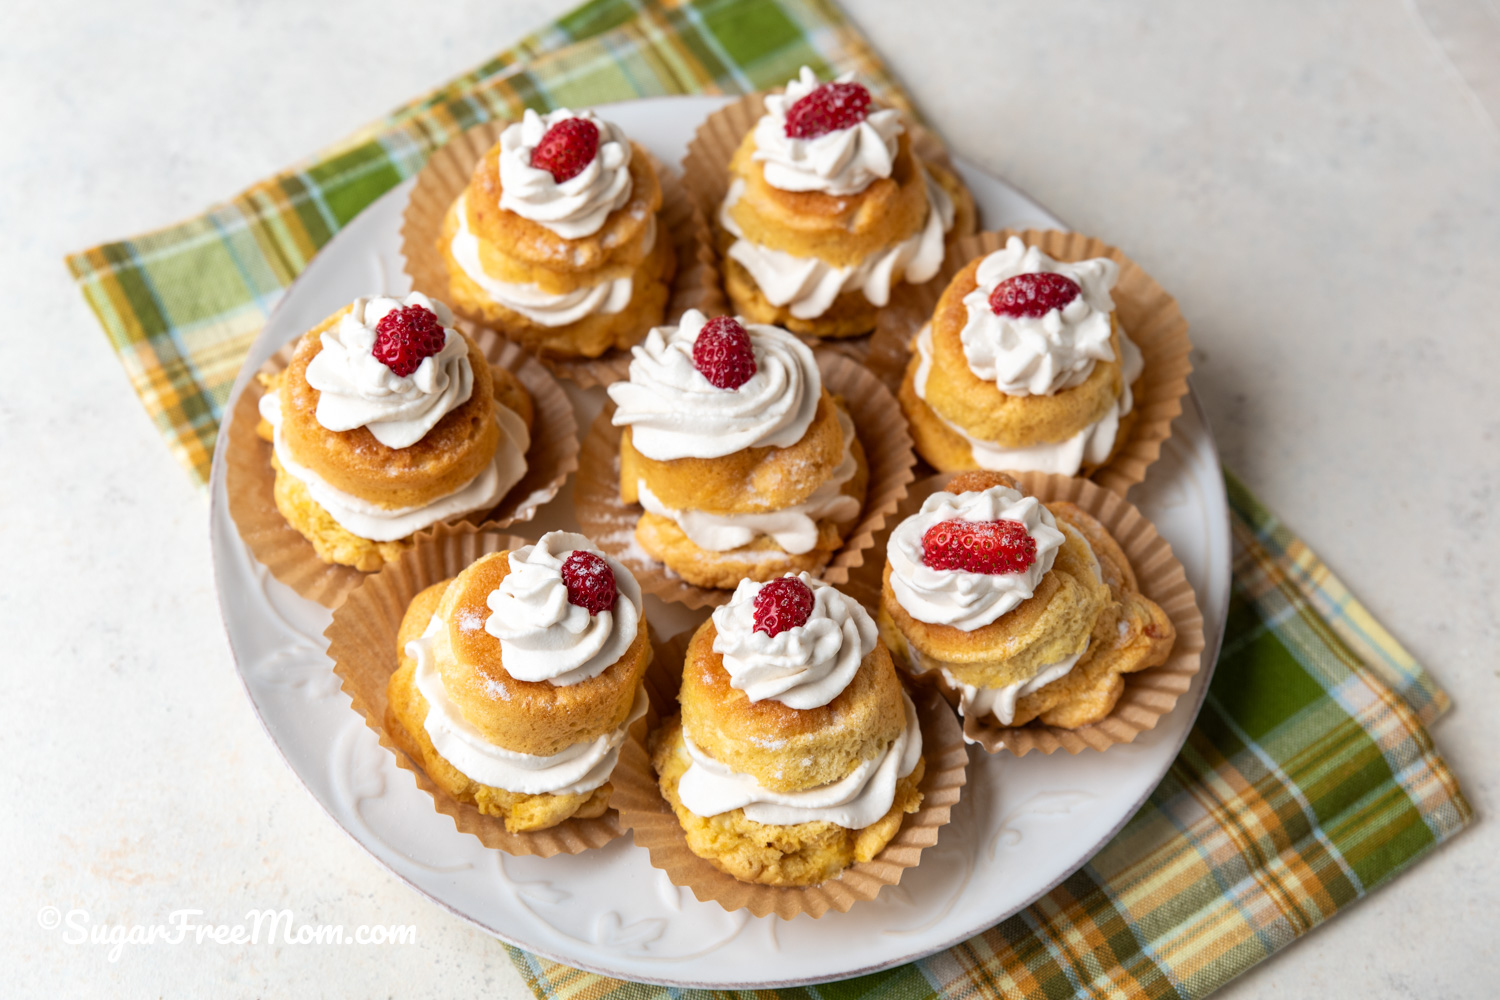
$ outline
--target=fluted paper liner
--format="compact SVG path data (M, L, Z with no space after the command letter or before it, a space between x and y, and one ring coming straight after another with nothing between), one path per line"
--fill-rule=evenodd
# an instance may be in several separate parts
M661 795L646 743L634 740L627 741L615 772L612 802L618 808L621 826L631 831L637 846L647 849L653 866L664 871L673 884L689 888L700 901L717 903L727 911L747 909L758 918L773 913L785 920L804 913L816 919L831 909L846 913L855 903L874 899L885 886L898 884L905 870L918 864L923 849L935 845L966 780L967 751L957 720L945 702L932 691L912 691L923 736L923 753L926 769L920 787L924 797L917 812L906 815L895 837L872 861L855 864L836 877L810 888L778 887L741 882L691 852L672 808ZM686 650L694 630L688 630L657 646L645 679L651 706L647 717L652 731L677 710L677 694Z
M419 538L417 545L362 583L334 613L332 623L324 634L329 640L328 654L352 704L401 768L412 773L418 787L432 798L436 810L452 819L458 831L476 836L485 846L514 855L576 854L608 843L623 833L614 807L595 819L568 819L547 830L523 833L508 833L502 819L481 813L473 804L458 801L436 785L417 762L401 747L402 737L393 737L387 729L387 683L398 666L397 639L402 619L415 596L429 586L450 579L484 554L510 550L532 544L531 540L468 524L443 525ZM625 745L644 744L647 728L641 719L633 727Z
M764 114L764 99L770 91L746 95L709 115L696 131L683 162L684 180L689 194L702 217L709 222L709 233L720 205L729 191L729 164L746 135ZM937 163L961 180L942 143L933 132L913 122L906 115L904 125L911 137L913 150L924 161ZM808 342L837 350L863 362L873 340L871 334L856 337L824 339L806 336ZM939 294L946 283L941 273L926 285L936 284ZM955 237L950 233L947 257L951 259L955 253Z
M1155 728L1162 717L1171 712L1200 669L1204 647L1203 618L1184 570L1168 543L1136 507L1120 495L1084 478L1032 472L1014 474L1024 492L1048 502L1068 500L1098 520L1117 541L1135 573L1140 592L1163 608L1176 629L1176 639L1165 664L1124 675L1125 691L1109 716L1100 722L1072 730L1034 722L1018 727L1006 727L969 718L963 720L965 738L992 753L1003 750L1020 757L1036 749L1048 755L1060 749L1072 754L1134 741L1140 733ZM927 497L943 490L956 473L944 473L916 482L878 539L880 558L871 558L844 589L874 612L879 605L889 531L919 510ZM916 680L933 686L957 709L960 694L944 682L939 671L928 671Z
M838 585L848 580L850 571L864 562L865 553L914 478L915 455L905 420L893 396L866 368L842 353L820 349L815 352L826 389L846 402L869 465L869 486L860 516L826 566L816 576ZM645 553L633 535L643 508L622 502L619 487L619 454L622 429L611 425L614 404L608 400L584 439L574 497L575 515L584 533L630 569L646 592L693 609L726 603L733 591L691 585Z
M1063 262L1108 256L1120 265L1120 278L1112 293L1122 328L1141 350L1146 365L1133 403L1136 416L1125 445L1090 478L1120 495L1144 479L1151 464L1157 460L1188 390L1187 378L1192 369L1188 328L1175 299L1157 284L1148 273L1117 248L1082 234L1050 230L986 232L957 240L935 279L922 286L899 286L893 293L891 304L881 312L865 363L895 392L899 389L917 333L931 318L939 299L954 276L975 258L1002 249L1011 235Z
M402 253L414 288L448 303L449 279L446 265L436 248L445 214L471 181L475 166L512 122L495 120L467 129L434 153L420 172L402 219ZM724 299L707 226L677 176L653 159L664 195L659 220L674 245L677 257L664 323L675 324L683 312L694 307L712 316L724 312ZM538 358L551 371L586 388L626 379L631 352L614 349L597 358Z
M250 380L236 403L229 429L230 440L225 452L228 506L240 534L254 557L278 579L302 596L334 609L370 574L350 567L322 562L307 539L287 523L275 505L273 493L275 473L271 465L272 446L257 435L258 403L264 391L257 380ZM555 496L578 463L577 423L571 404L554 377L520 348L489 331L458 321L457 325L472 336L491 365L513 371L532 397L535 413L525 475L494 508L469 514L461 520L501 527L532 519L540 506ZM295 349L295 342L285 346L260 369L269 375L286 367Z

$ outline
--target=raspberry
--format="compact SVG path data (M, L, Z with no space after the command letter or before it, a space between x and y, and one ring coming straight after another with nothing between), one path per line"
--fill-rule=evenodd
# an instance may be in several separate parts
M1055 309L1062 309L1081 295L1080 285L1062 274L1044 272L1020 274L1002 281L991 294L989 301L991 308L997 315L1017 317L1040 317Z
M425 307L413 305L399 308L386 313L377 323L375 339L371 351L372 355L399 377L406 377L415 372L425 358L435 355L444 348L447 333L435 314Z
M695 339L692 356L695 367L716 387L728 390L737 389L748 381L758 370L748 333L738 321L731 317L714 317L704 325Z
M617 596L616 581L612 570L605 560L592 552L575 549L564 562L560 573L567 589L569 603L585 609L592 615L612 609Z
M812 590L798 578L789 576L772 580L765 584L756 595L753 602L753 629L773 637L783 632L806 623L814 606L814 596Z
M865 120L868 114L871 97L867 89L858 83L826 83L796 101L786 112L785 136L795 139L811 139L834 131L851 127Z
M923 563L929 567L938 570L960 570L973 573L998 575L1023 572L1035 562L1037 545L1021 523L1011 520L971 522L956 519L939 522L927 530L923 537Z
M582 118L567 118L550 127L533 150L530 166L549 171L558 184L577 176L597 155L599 145L599 130L594 123Z

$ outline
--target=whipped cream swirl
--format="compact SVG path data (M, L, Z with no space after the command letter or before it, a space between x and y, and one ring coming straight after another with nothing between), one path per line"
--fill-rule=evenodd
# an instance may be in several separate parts
M633 187L629 166L633 148L622 130L589 111L575 112L562 108L543 116L528 108L521 121L506 128L500 138L499 172L502 189L499 207L541 224L566 240L589 236L601 229L610 213L628 203ZM591 121L599 130L599 148L593 160L577 175L559 183L549 171L531 166L533 151L551 127L571 117Z
M511 751L487 741L482 733L464 718L462 711L448 696L432 649L444 624L435 614L421 637L406 644L406 653L415 660L414 684L428 704L424 727L437 753L472 781L521 794L552 794L565 795L589 793L608 781L615 767L630 726L645 714L649 703L643 688L639 688L630 714L619 729L565 748L554 755L538 756Z
M479 240L468 227L466 195L462 195L455 206L458 227L450 244L450 251L459 267L491 300L543 326L556 327L567 325L592 315L619 313L629 305L633 292L633 279L629 275L562 293L549 293L532 283L512 283L495 279L485 272L481 261ZM656 219L653 215L648 223L644 253L650 253L656 239Z
M528 468L525 456L531 442L525 423L518 414L496 402L493 413L501 434L492 462L455 491L424 504L402 508L383 507L332 486L317 473L298 462L284 438L279 392L263 394L258 405L260 414L273 428L273 450L284 472L303 483L310 497L339 525L360 538L378 542L395 541L431 525L493 506L523 478Z
M802 66L798 78L788 82L783 94L766 96L765 112L754 128L755 146L754 159L762 162L765 181L777 188L789 191L819 191L834 195L852 195L864 190L874 180L890 176L898 148L898 139L904 130L898 112L893 109L872 109L861 123L808 139L792 138L786 135L787 114L793 105L822 85L810 67ZM853 82L853 72L838 77L836 83Z
M643 343L633 348L628 381L616 382L606 389L618 408L612 419L614 426L631 426L634 448L652 460L667 461L688 457L718 458L752 447L789 447L803 438L812 422L822 392L821 375L812 351L797 337L777 327L741 321L749 336L757 367L756 374L735 390L716 388L692 363L693 344L708 318L695 309L687 311L677 327L655 327Z
M864 762L843 779L819 787L791 792L778 792L763 788L752 776L733 771L698 748L684 729L682 750L692 762L680 780L677 791L682 804L696 815L707 817L740 808L751 822L776 825L793 825L810 822L829 822L849 830L863 829L881 819L892 807L898 781L912 773L921 758L922 737L914 705L903 689L902 694L906 725L886 751Z
M858 473L858 465L853 453L854 423L842 409L836 409L845 443L843 458L830 477L802 502L779 510L754 513L719 514L696 510L678 510L667 507L651 491L644 480L637 480L638 499L645 510L673 521L693 543L706 550L720 552L733 550L748 545L758 536L769 536L785 553L800 554L813 550L819 537L818 522L825 519L840 521L851 520L859 514L862 505L858 499L843 492L844 485Z
M1111 409L1098 420L1062 441L1040 443L1020 448L1008 448L991 441L975 437L933 408L932 412L939 420L968 444L975 463L981 468L993 471L1037 471L1067 475L1077 475L1084 463L1099 465L1107 461L1113 453L1122 418L1133 409L1133 384L1144 372L1144 359L1140 350L1122 330L1120 336L1123 391ZM925 401L927 381L931 371L933 352L931 328L929 323L920 331L916 341L918 365L914 380L916 395Z
M984 257L976 273L978 287L962 299L969 316L960 336L968 366L978 378L994 382L1001 391L1012 396L1049 395L1085 382L1098 362L1115 360L1111 343L1113 300L1110 292L1118 280L1119 264L1105 257L1073 263L1060 262L1012 235L1004 248ZM1061 309L1053 309L1040 317L997 315L988 302L995 288L1010 277L1049 272L1069 278L1078 285L1082 293Z
M321 349L306 367L306 382L320 393L314 416L329 431L341 432L366 427L379 443L396 450L416 443L446 415L469 399L474 385L467 340L450 326L454 319L446 305L414 291L403 299L380 296L356 299L334 328L321 333ZM388 313L407 306L420 306L434 313L445 328L445 342L440 352L424 359L410 376L399 376L372 354L379 321Z
M913 618L970 632L991 623L1030 597L1052 566L1065 537L1041 501L1000 485L981 491L958 494L939 492L928 497L919 512L907 518L892 532L888 545L892 589L898 602ZM944 520L983 522L1003 519L1020 523L1037 544L1036 558L1030 567L1018 573L984 574L931 568L923 562L923 537L929 529Z
M633 575L617 560L601 552L582 534L560 531L547 532L537 543L510 552L508 574L486 600L491 612L484 629L500 640L503 668L515 679L528 682L548 681L563 687L594 678L621 658L635 640L642 616L642 593ZM569 602L567 589L560 570L571 553L580 549L602 557L614 574L618 596L612 608L595 614Z
M860 291L871 304L881 308L889 302L892 287L899 279L921 284L936 275L945 254L944 236L954 225L955 209L951 196L920 166L929 208L923 228L908 238L870 255L857 265L837 266L816 257L800 257L747 240L730 210L743 194L746 185L742 177L734 180L719 211L719 222L735 238L727 254L746 268L770 303L787 308L795 318L812 319L823 315L841 293Z
M841 694L878 641L878 630L872 618L858 602L804 571L796 576L813 591L814 605L806 623L772 636L754 629L754 600L765 584L749 580L741 581L730 601L715 610L712 617L717 634L712 648L721 655L733 688L745 692L751 702L773 699L794 709L803 710L824 706Z

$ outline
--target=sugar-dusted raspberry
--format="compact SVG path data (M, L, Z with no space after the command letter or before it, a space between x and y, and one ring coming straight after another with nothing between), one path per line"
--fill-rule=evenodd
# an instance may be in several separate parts
M939 522L927 530L923 537L923 561L928 567L939 570L959 570L972 573L995 574L1019 573L1030 567L1036 560L1037 544L1021 523L1005 519L983 522L972 522L954 519Z
M837 130L851 127L865 120L869 112L871 97L865 86L851 82L823 84L794 103L786 112L785 134L788 138L811 139Z
M989 304L996 315L1016 317L1040 317L1055 309L1063 309L1081 294L1080 285L1062 274L1043 272L1016 275L1001 282L990 295Z
M729 390L737 389L748 381L758 370L748 333L738 321L731 317L715 317L704 324L694 342L692 356L695 367L717 388Z
M599 130L593 122L579 118L567 118L550 127L532 152L531 166L549 171L558 184L579 175L596 156L599 148Z
M767 582L756 595L753 602L753 628L772 637L806 623L814 607L814 596L812 590L797 577L787 576Z
M567 589L569 603L585 609L592 615L612 609L617 596L617 588L613 571L606 561L598 555L588 551L574 550L563 563L561 575Z
M432 311L422 306L410 305L387 312L377 323L375 339L371 351L372 355L398 376L405 377L415 372L425 358L435 355L443 349L446 341L446 333L442 324Z

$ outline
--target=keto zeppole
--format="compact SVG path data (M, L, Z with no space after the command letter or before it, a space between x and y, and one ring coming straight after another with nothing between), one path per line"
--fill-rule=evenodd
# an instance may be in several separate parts
M267 392L260 398L258 434L273 444L275 506L288 523L310 541L321 561L372 572L401 554L416 531L495 506L525 474L534 407L528 392L510 372L490 366L472 340L454 327L447 306L415 291L403 299L379 296L357 299L302 336L286 369L260 379Z
M1175 641L1175 629L1163 610L1140 593L1133 570L1117 542L1098 521L1071 502L1046 503L1022 493L1013 479L1000 473L972 472L955 477L944 491L927 496L919 512L901 522L890 535L878 617L881 634L901 668L935 683L965 716L999 727L1023 726L1032 721L1070 729L1101 721L1110 714L1124 690L1124 674L1164 664Z
M878 309L889 302L892 287L902 281L921 283L935 276L944 258L946 237L973 231L974 213L972 198L950 171L917 155L898 111L875 104L867 89L847 75L822 84L808 67L780 93L764 97L765 113L743 140L729 165L730 187L714 219L728 293L737 312L756 322L777 324L805 336L852 337L873 330Z
M871 617L857 601L805 573L760 583L746 580L695 634L687 651L679 697L681 711L652 735L652 758L661 792L673 808L692 851L735 879L774 886L811 886L834 877L851 864L872 860L897 833L904 815L919 809L925 763L918 719Z
M610 349L628 347L662 319L676 262L670 239L658 224L663 192L652 159L617 127L591 113L561 109L542 116L528 109L521 121L510 125L476 167L471 181L444 217L437 248L448 270L450 299L456 312L540 353L558 357L596 357Z
M619 489L624 502L644 507L634 535L645 552L694 585L729 589L745 579L764 581L791 572L823 568L863 508L869 474L865 455L844 407L825 390L814 354L801 340L779 328L689 310L677 327L656 328L634 349L628 379L607 389L616 406L612 423L622 428Z
M1135 398L1145 366L1142 354L1118 321L1112 294L1121 270L1115 261L1104 257L1074 262L1060 261L1012 236L1003 248L973 261L956 274L942 295L929 322L918 333L899 394L918 452L939 471L984 470L1039 471L1068 475L1091 474L1121 449L1137 416Z
M452 579L418 592L402 619L397 646L399 668L389 679L387 728L402 748L449 795L503 821L509 833L545 830L571 818L595 818L608 809L612 774L630 725L645 714L648 702L641 682L652 652L640 589L628 570L576 533L553 531L533 545L483 556Z

